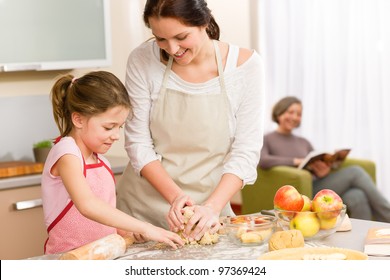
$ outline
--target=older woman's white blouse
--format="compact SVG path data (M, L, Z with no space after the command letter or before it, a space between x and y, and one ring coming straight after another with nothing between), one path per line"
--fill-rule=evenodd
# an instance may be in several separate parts
M231 141L231 149L224 162L223 173L231 173L243 180L243 185L254 183L257 177L257 167L260 157L260 151L263 143L264 95L264 78L263 63L261 57L254 51L251 57L240 66L236 66L239 48L233 45L229 45L229 51L224 73L226 87L230 104L229 125ZM127 63L126 78L125 84L129 94L134 111L129 116L125 126L125 147L132 165L138 174L145 165L162 157L155 152L149 127L151 112L159 94L166 66L160 62L159 49L155 41L148 41L136 48L130 55ZM167 87L192 94L205 94L220 91L220 82L218 77L203 83L188 83L171 71Z

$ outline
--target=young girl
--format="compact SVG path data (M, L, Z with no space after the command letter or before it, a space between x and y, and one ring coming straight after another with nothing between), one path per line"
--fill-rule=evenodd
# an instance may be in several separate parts
M130 102L126 89L119 79L110 73L102 71L88 73L82 77L77 79L69 75L63 76L54 84L51 94L54 118L60 132L60 136L51 150L46 161L42 177L42 193L44 217L48 232L48 238L45 244L45 254L53 254L70 250L117 232L122 235L134 233L138 240L153 240L166 243L174 248L184 243L177 234L138 220L116 209L115 181L108 160L101 155L107 152L114 142L119 139L120 130L130 112Z

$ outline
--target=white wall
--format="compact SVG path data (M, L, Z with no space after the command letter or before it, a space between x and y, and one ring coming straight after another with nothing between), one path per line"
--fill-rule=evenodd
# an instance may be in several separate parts
M144 25L142 19L142 11L145 0L110 0L111 14L111 20L113 56L113 63L111 67L101 69L112 72L124 82L126 61L129 53L138 45L150 36L149 30ZM208 0L208 4L221 28L221 40L230 42L240 46L250 48L250 22L249 13L250 7L249 0ZM18 96L48 95L53 84L58 75L68 73L78 76L95 69L79 69L71 71L20 72L0 73L0 103L2 98ZM110 155L119 155L126 156L123 147L123 136L122 139L116 143L108 153ZM18 114L28 114L28 112L17 112L15 107L15 115L8 120L0 120L0 123L7 121L19 122ZM16 133L14 137L29 137L19 130L11 133ZM51 114L48 118L48 122L52 121ZM46 124L36 124L44 126Z

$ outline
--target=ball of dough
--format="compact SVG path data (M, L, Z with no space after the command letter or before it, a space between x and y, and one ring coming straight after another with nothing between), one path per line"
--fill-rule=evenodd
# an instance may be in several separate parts
M190 242L183 234L183 231L180 230L178 233L181 238L185 243L186 244L194 245L198 244L203 245L210 245L218 242L219 238L219 233L211 234L208 232L206 232L202 238L198 241L194 241ZM184 218L184 224L187 224L189 220L192 216L195 213L189 208L185 208L185 210L183 214Z
M275 232L270 238L268 242L269 251L272 251L287 248L293 248L304 247L304 238L301 232L301 231L293 229L294 230L279 231Z

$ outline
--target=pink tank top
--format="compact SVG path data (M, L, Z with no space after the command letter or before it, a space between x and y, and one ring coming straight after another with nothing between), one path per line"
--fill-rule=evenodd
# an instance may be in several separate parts
M48 238L46 241L44 249L45 254L54 254L68 251L84 245L96 240L104 237L110 234L116 233L116 229L91 220L83 216L74 205L71 200L67 205L47 229L48 233ZM112 171L103 161L99 159L99 163L86 165L84 161L84 175L93 193L99 198L109 203L111 206L116 207L115 181L114 176Z

